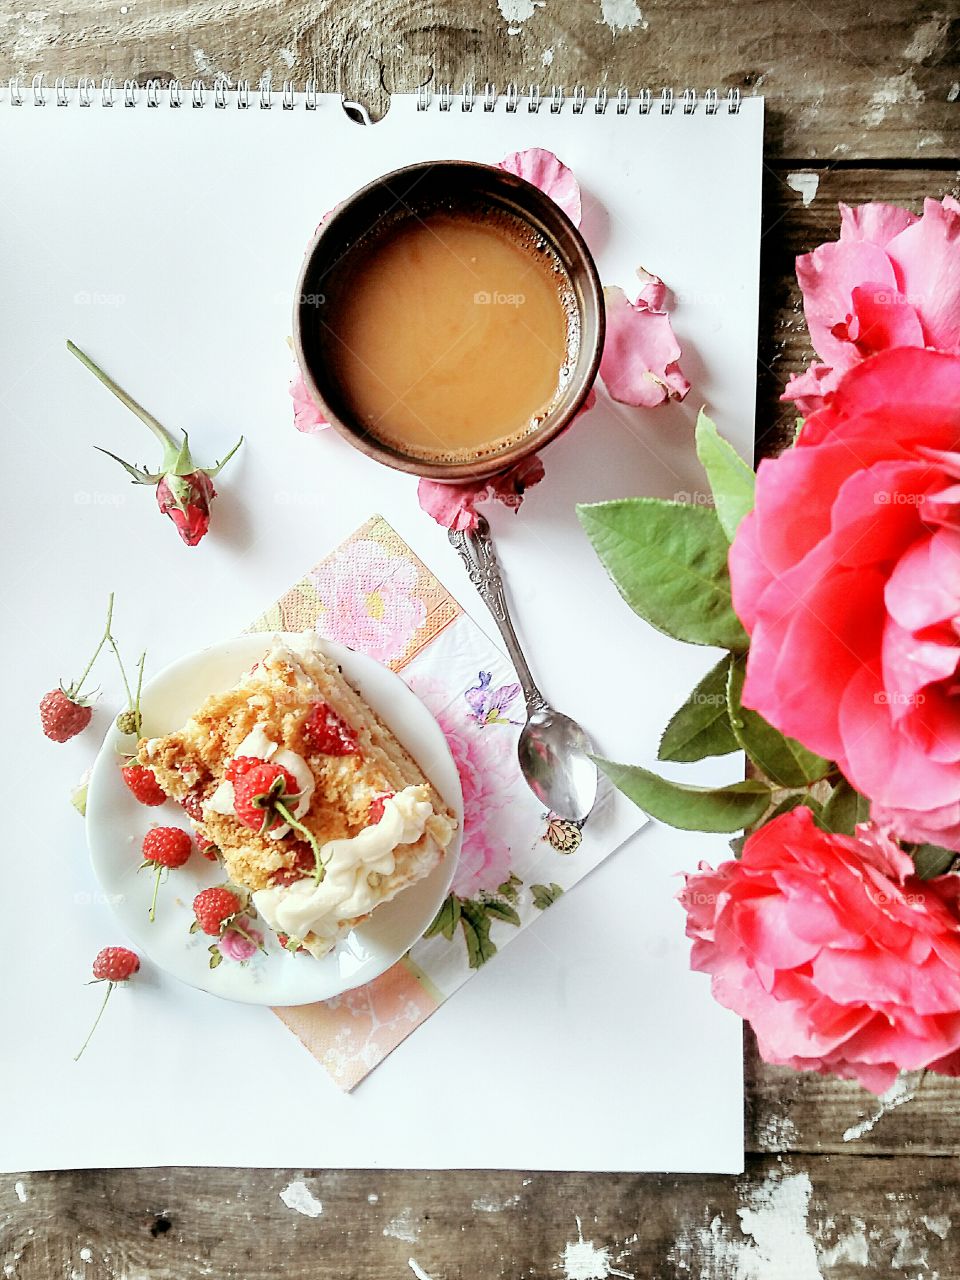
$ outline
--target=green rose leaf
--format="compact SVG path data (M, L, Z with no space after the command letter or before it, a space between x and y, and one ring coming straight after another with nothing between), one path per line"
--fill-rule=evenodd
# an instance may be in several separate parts
M651 816L683 830L717 832L734 832L757 821L768 808L772 794L770 787L760 781L748 780L716 788L698 787L666 780L640 766L624 765L596 757L597 764L620 790Z
M662 736L657 756L661 761L692 762L711 756L723 756L741 748L730 723L727 700L727 683L731 659L728 654L703 678L669 722Z
M535 884L531 887L533 905L539 910L544 911L555 902L564 892L561 886L553 882L549 885Z
M739 523L754 507L755 475L729 443L720 436L713 421L701 409L696 428L696 446L698 457L706 472L711 487L718 519L729 542L733 541Z
M916 874L922 879L930 879L946 873L952 865L960 856L957 851L952 850L933 844L922 844L915 847L910 853L916 868Z
M818 780L826 775L834 767L831 762L809 751L795 740L787 737L768 723L760 714L742 706L741 698L745 675L745 667L743 661L731 661L727 689L729 719L737 740L755 764L773 781L785 787L800 787Z
M628 605L654 627L675 639L743 652L748 646L748 638L732 607L727 557L729 545L714 509L651 498L635 498L578 506L578 515L598 555Z
M869 815L869 800L856 791L844 778L833 789L824 804L822 816L823 824L830 832L853 835L857 824L868 821Z
M425 939L440 934L450 942L461 917L461 902L457 897L451 894L442 904L436 916L424 934Z
M466 942L469 966L473 969L478 969L496 954L497 948L490 938L490 920L482 905L469 900L460 900L461 915L460 920Z
M511 872L509 878L499 886L497 892L501 897L506 899L511 902L516 902L519 890L522 885L522 880L516 874Z

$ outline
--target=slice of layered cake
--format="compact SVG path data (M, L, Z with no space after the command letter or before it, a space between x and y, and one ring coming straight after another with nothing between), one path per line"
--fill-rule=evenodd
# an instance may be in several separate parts
M455 831L455 818L414 760L348 682L313 631L298 636L275 637L264 657L229 691L208 697L181 729L163 737L141 740L137 760L152 771L166 794L184 805L200 833L219 848L230 881L251 891L256 909L271 928L320 958L378 906L430 873L443 857Z

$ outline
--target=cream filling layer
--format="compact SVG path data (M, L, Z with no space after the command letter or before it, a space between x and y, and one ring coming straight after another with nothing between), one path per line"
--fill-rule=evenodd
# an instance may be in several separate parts
M324 941L332 943L339 935L341 923L367 914L383 900L382 881L396 870L395 850L400 846L413 844L420 840L434 811L425 785L407 787L384 802L382 819L352 837L329 841L321 847L321 859L325 868L324 878L318 886L311 878L254 892L253 903L273 930L301 940L311 931Z

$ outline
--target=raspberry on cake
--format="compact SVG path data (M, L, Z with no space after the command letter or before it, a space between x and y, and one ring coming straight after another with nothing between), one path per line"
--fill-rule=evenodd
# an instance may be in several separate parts
M165 794L181 802L193 818L200 838L216 844L231 882L252 892L254 905L269 926L320 958L373 910L430 873L443 857L455 831L456 821L420 768L348 682L313 631L297 636L275 637L264 657L230 691L210 696L178 732L139 742L138 763L150 770Z

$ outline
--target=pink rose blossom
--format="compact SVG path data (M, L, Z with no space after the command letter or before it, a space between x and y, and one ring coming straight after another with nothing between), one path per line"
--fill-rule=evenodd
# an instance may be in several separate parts
M654 407L670 399L683 400L691 386L679 368L680 347L673 332L669 316L661 310L666 292L663 281L641 269L642 288L636 302L631 302L623 290L615 286L605 288L606 334L599 374L610 396L616 401L637 406Z
M734 607L752 637L742 701L785 733L838 764L854 786L873 801L873 816L905 839L929 840L960 850L960 356L902 347L863 361L847 373L824 407L807 419L794 448L758 467L755 510L740 524L730 555Z
M289 387L289 393L293 401L294 411L294 422L296 429L306 434L318 434L330 426L308 391L301 373L298 369Z
M216 945L225 959L240 962L248 960L255 955L263 942L263 933L248 925L243 927L245 935L232 928L228 928L220 938Z
M580 188L572 171L559 160L555 154L543 148L533 147L507 156L498 167L529 182L551 198L571 220L575 226L579 226L582 213Z
M836 388L843 373L872 354L897 346L933 347L950 352L960 352L960 204L948 195L942 202L926 199L921 217L895 206L877 203L851 209L841 203L841 237L797 258L797 271L812 343L823 363L815 363L789 383L782 399L795 401L803 414L821 408L825 396Z
M332 560L311 571L309 578L324 608L315 625L321 634L384 663L400 656L426 618L426 604L417 591L419 579L417 566L371 539L358 539L336 554Z
M891 842L863 827L855 838L821 832L807 807L800 807L768 823L746 840L741 859L689 875L680 899L687 914L687 935L692 939L691 968L711 975L714 998L752 1023L763 1058L772 1063L855 1079L876 1093L890 1087L900 1070L927 1069L960 1076L960 876L948 875L924 882L914 877L912 860Z

